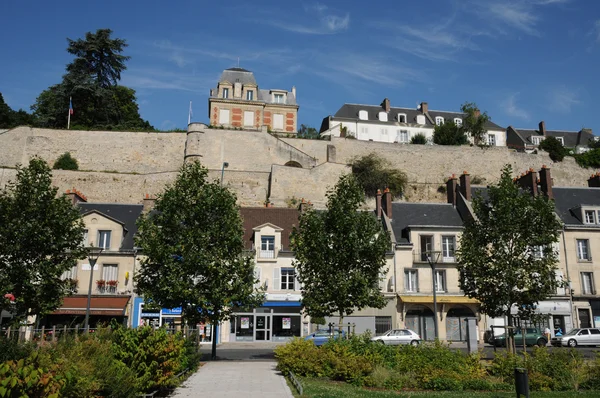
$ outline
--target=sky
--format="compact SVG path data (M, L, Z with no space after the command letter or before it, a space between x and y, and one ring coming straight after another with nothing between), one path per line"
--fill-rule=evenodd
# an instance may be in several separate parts
M108 0L89 2L26 0L1 0L0 5L0 91L12 109L29 109L41 91L59 82L73 56L66 53L67 39L82 38L86 32L109 28L128 43L125 54L131 56L120 83L136 90L141 115L159 129L186 128L190 100L193 108L193 121L208 122L208 91L215 86L223 69L238 66L253 71L260 89L296 89L299 108L298 123L319 128L323 117L334 114L344 103L379 104L387 97L393 106L416 107L419 102L429 102L429 109L457 111L464 102L474 102L499 125L534 129L542 119L549 130L578 130L585 126L600 135L600 121L596 118L600 87L600 0L382 0L371 2L350 0L324 1L202 1Z

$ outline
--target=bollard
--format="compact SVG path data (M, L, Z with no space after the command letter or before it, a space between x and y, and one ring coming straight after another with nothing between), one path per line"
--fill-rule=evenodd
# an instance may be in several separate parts
M530 397L529 393L528 376L527 369L523 368L515 368L514 372L515 378L515 385L517 396L518 398L523 394L526 398Z

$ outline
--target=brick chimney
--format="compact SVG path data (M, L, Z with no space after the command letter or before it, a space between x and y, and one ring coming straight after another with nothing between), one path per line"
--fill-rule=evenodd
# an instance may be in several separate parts
M148 194L146 194L143 200L143 210L142 208L143 213L146 213L152 210L154 207L156 199Z
M389 219L392 219L392 202L391 193L389 189L390 188L385 188L385 189L382 196L382 209L385 213Z
M300 213L304 213L309 210L313 206L311 202L309 200L308 202L303 198L302 198L298 210L299 208Z
M450 177L449 177L446 183L447 202L453 204L451 205L456 206L456 199L457 185L458 185L456 176L454 174Z
M83 202L87 202L87 197L84 195L79 191L74 188L70 190L67 190L65 194L69 199L72 203L74 206L76 203Z
M548 197L548 199L553 199L553 195L552 188L553 182L551 176L550 169L544 164L539 172L540 180L540 188L542 193Z
M381 104L382 108L384 109L386 113L389 113L390 111L390 100L388 98L384 98L383 102Z
M545 137L547 134L545 123L544 121L540 121L539 124L539 132Z
M382 207L381 209L382 203L382 193L380 189L378 189L376 195L376 214L378 219L380 219L382 214Z
M534 197L538 194L537 178L537 174L531 167L527 172L523 174L518 178L516 179L516 183L522 188L530 192Z
M591 175L591 176L588 180L588 187L591 187L600 188L600 172L598 172L596 173Z
M465 200L470 201L471 199L471 184L470 175L467 171L463 171L463 173L460 177L460 191L463 196Z
M421 102L420 106L421 110L422 113L424 114L428 112L428 103L426 102Z

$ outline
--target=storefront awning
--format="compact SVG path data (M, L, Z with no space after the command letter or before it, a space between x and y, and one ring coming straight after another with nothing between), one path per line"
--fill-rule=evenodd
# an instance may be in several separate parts
M451 296L441 295L436 297L437 303L442 304L450 303L455 304L479 304L479 301L465 296ZM400 295L399 297L402 302L407 303L433 303L433 296L426 295L422 296L414 296Z
M129 296L113 297L92 296L91 300L90 311L90 315L122 316L126 316L126 307L130 298ZM63 298L63 305L51 314L58 315L85 315L87 306L87 296L72 296Z

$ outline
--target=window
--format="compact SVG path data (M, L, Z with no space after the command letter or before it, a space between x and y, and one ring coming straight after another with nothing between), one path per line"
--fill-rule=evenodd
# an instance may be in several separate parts
M275 237L273 236L262 236L261 239L261 245L260 258L275 258Z
M407 115L403 113L399 113L398 116L398 122L403 123L407 123Z
M368 137L369 131L368 127L364 126L361 126L360 128L360 132L362 137Z
M116 281L118 278L118 265L116 264L103 264L103 266L102 279L106 281Z
M252 127L253 126L254 118L254 112L250 111L245 111L244 114L244 126L248 127Z
M368 112L365 110L361 110L358 112L358 116L359 120L368 120Z
M579 261L589 261L592 259L591 258L589 250L589 241L586 239L579 239L576 241L577 251L577 256Z
M488 145L491 146L496 146L496 136L493 134L489 134L488 137Z
M222 97L226 99L229 98L229 88L223 88L222 94L224 95Z
M386 112L379 112L378 117L379 121L386 122L388 121L388 116Z
M556 138L561 144L562 145L564 146L564 138L562 137L556 137Z
M274 114L273 121L273 128L279 130L283 130L284 126L283 128L284 119L283 114Z
M225 125L229 124L230 118L230 110L226 109L220 109L219 112L219 124L224 125Z
M417 124L423 125L426 124L426 120L424 115L417 115L416 120Z
M596 212L593 210L586 210L584 213L584 220L585 224L594 224L596 223L595 218Z
M284 95L282 94L274 94L274 102L280 104L284 103Z
M533 136L532 138L531 136L531 140L534 145L539 145L540 143L543 139L542 137L537 136Z
M531 247L533 257L537 259L542 259L544 255L543 250L543 246L539 245L538 245Z
M61 280L72 279L74 280L77 279L77 265L73 265L70 270L65 271L61 276Z
M381 136L387 136L388 132L387 128L381 128L380 130Z
M281 290L294 290L295 286L295 269L293 268L281 268Z
M445 270L436 270L435 275L435 280L436 292L446 292L446 274Z
M454 124L459 127L461 127L463 123L462 119L460 118L454 118Z
M420 239L421 261L423 261L427 262L428 251L429 252L433 250L433 236L429 235L422 235L421 234Z
M594 288L593 273L591 272L582 272L581 274L582 288L582 293L585 294L595 294Z
M376 316L375 319L375 334L376 336L384 334L386 332L392 328L392 317L390 316Z
M454 255L455 251L455 236L442 236L442 258L443 262L455 262L455 257Z
M88 232L88 231L86 228L84 231L83 238L83 242L82 242L84 247L88 247L90 243L88 239L89 239Z
M110 248L111 235L111 231L98 231L98 247L100 247L104 249L105 250L109 250Z
M406 130L398 130L397 135L397 141L401 143L408 143L409 141L408 131Z
M437 126L442 126L440 125L444 124L444 118L440 116L438 116L435 118L435 122Z
M250 101L254 100L253 99L253 90L248 90L246 94L246 99Z
M405 291L408 292L418 292L418 271L416 270L405 270Z

